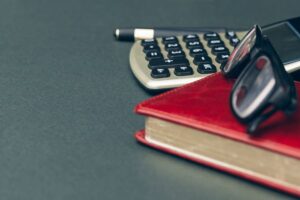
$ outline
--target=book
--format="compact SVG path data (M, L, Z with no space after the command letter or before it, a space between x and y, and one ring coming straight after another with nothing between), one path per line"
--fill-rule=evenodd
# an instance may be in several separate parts
M242 177L249 180L298 196L300 196L300 109L298 103L297 110L292 116L287 117L283 113L278 112L262 124L259 128L260 135L256 137L250 137L246 132L246 126L242 124L235 118L230 109L229 102L229 98L230 92L235 80L225 78L222 74L217 73L195 82L151 98L137 105L134 112L145 116L145 129L137 132L135 136L138 141L144 144L162 151ZM300 94L300 82L295 82L297 93Z

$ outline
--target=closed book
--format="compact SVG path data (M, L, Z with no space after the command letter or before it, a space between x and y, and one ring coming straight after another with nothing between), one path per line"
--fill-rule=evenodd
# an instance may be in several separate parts
M138 141L144 144L162 151L239 176L275 189L281 190L300 197L300 112L298 103L296 112L292 115L287 117L282 112L278 112L259 126L257 137L250 137L246 132L246 126L238 121L230 110L230 104L229 100L230 92L235 80L225 78L222 74L217 73L198 81L156 96L138 104L135 109L136 112L145 116L145 129L137 132L135 136ZM300 82L295 82L297 94L300 94Z

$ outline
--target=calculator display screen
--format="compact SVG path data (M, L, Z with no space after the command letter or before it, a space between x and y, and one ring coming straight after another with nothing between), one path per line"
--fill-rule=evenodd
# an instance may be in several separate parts
M275 48L280 57L285 64L296 61L296 60L300 60L300 33L296 30L299 28L295 28L291 23L287 21L288 22L284 22L276 24L266 27L263 28L263 33L268 37Z

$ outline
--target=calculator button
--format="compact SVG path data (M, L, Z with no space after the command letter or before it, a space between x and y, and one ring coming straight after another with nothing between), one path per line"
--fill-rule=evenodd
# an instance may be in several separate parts
M153 69L151 72L151 76L154 78L162 78L169 77L170 75L170 73L168 69L164 68L155 68L157 69Z
M222 45L224 44L222 40L216 39L218 40L209 40L208 43L209 48L210 47Z
M193 57L197 55L206 55L207 53L205 49L203 48L193 48L191 49L190 50L190 55Z
M165 46L165 48L167 51L171 49L180 49L181 47L179 43L175 42L176 43L167 43Z
M150 51L146 53L146 59L148 60L160 58L163 58L162 53L161 55L160 51Z
M238 46L236 45L241 41L237 38L231 38L230 40L230 44L234 47Z
M236 37L236 33L233 31L226 31L226 35L225 33L226 37L226 38L231 39L231 38L235 38Z
M228 53L229 51L226 47L222 45L223 46L218 46L212 47L212 52L215 56L216 55L220 53L225 53L223 52Z
M159 68L175 68L175 67L180 65L184 65L188 64L188 60L186 58L180 57L179 58L169 59L154 59L150 60L148 66L150 69Z
M192 40L194 41L189 41L186 43L186 47L190 49L193 48L202 48L203 47L200 41L198 40Z
M144 52L146 53L150 51L155 51L153 50L157 51L160 51L160 49L158 45L156 44L152 44L150 45L145 45L144 48Z
M199 64L197 70L199 73L204 74L214 73L218 70L216 68L213 64L207 63L202 63L204 64Z
M163 44L173 43L177 43L178 41L178 39L174 36L166 36L168 37L163 37L162 40Z
M177 76L182 76L191 75L193 74L193 70L190 66L186 65L181 65L183 66L177 66L174 71L174 74Z
M156 39L144 39L146 40L142 40L141 43L142 46L150 45L157 44L157 43Z
M203 55L196 55L194 58L194 64L198 65L204 63L211 63L211 58L207 57L209 56Z
M199 40L199 39L198 35L192 34L188 34L190 35L184 35L183 37L183 41L186 42L190 41Z
M168 53L168 58L172 59L173 58L180 57L184 57L185 56L185 52L184 54L183 50L179 49L175 49L173 50L169 50Z
M209 32L204 34L204 39L208 41L211 40L216 40L221 38L219 37L218 33L213 32Z
M230 55L227 53L221 53L217 55L216 60L217 62L222 64L223 63L227 62L228 59Z

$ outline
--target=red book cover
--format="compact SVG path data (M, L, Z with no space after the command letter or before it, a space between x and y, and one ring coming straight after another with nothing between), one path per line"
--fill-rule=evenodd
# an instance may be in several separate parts
M231 112L229 104L229 95L235 80L227 79L221 74L217 73L195 82L151 98L137 105L135 111L140 114L162 119L186 126L205 131L251 145L298 159L300 159L300 103L297 104L297 111L291 117L286 117L283 113L278 112L262 124L258 129L263 133L258 137L250 138L246 131L246 126L240 123ZM260 177L256 177L250 174L246 174L236 170L222 166L215 163L193 158L160 146L150 143L145 140L143 131L140 131L135 134L137 140L142 143L155 148L181 157L225 171L248 179L295 195L300 196L300 190L265 180ZM298 97L300 93L300 83L295 81Z

